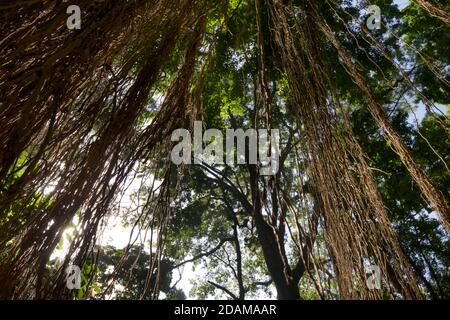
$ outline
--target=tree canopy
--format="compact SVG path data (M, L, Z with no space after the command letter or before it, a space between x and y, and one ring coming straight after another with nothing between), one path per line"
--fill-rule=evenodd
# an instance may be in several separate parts
M69 29L67 3L61 0L1 1L0 12L0 299L151 299L220 298L240 300L273 297L280 299L450 299L450 214L449 135L450 73L450 4L432 0L396 1L300 0L196 0L70 1L81 9L79 28ZM226 135L227 130L278 129L280 137L278 172L269 176L262 174L263 163L230 164L201 161L176 166L171 160L174 131L181 128L193 132L199 120L203 127ZM114 218L129 241L122 247L114 247L103 240ZM82 275L81 287L72 291L67 286L67 267L79 265ZM370 5L379 7L379 29L367 23L374 18ZM379 288L370 287L371 270L379 270ZM193 143L192 149L221 142L207 140ZM251 139L245 145L245 159L250 159ZM189 291L183 283L193 282Z

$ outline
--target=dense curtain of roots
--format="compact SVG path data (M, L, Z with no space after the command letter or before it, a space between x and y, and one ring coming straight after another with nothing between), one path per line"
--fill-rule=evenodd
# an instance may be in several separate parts
M136 167L144 163L151 171L166 170L166 178L157 193L151 193L136 226L148 230L155 255L149 263L149 271L142 298L158 298L160 289L150 287L164 253L164 232L171 215L170 203L176 195L169 193L182 182L182 169L175 184L171 179L172 170L165 161L170 147L170 135L175 128L192 126L192 121L202 116L198 96L207 61L200 61L197 55L203 41L208 13L211 7L225 5L225 1L190 0L70 1L83 9L82 30L70 31L66 28L66 6L60 1L3 1L0 34L0 221L7 221L0 230L0 298L28 298L33 284L38 298L57 298L69 296L64 283L64 270L70 264L83 265L84 261L95 256L94 248L99 232ZM428 201L440 215L445 228L450 231L450 209L444 195L438 191L423 169L418 166L405 144L390 124L381 106L374 97L354 59L341 43L318 11L313 1L304 1L302 9L306 19L299 20L293 7L280 0L269 0L264 3L270 15L270 34L264 36L258 27L259 77L259 95L266 125L270 128L273 105L269 103L262 36L270 37L281 59L280 67L288 78L292 103L302 141L299 155L306 168L305 174L312 183L318 209L315 213L323 224L342 298L382 298L381 292L367 289L365 267L374 264L380 266L391 297L421 298L422 294L391 225L365 156L354 135L346 113L345 102L338 95L330 68L324 61L321 40L334 45L344 66L366 99L367 107ZM157 115L143 129L137 125L148 106L149 100L162 73L176 50L183 50L176 74L167 88L162 103L154 103ZM79 219L79 227L64 262L50 279L44 279L45 268L64 232L76 215ZM449 15L445 8L417 0L420 6L449 25ZM19 213L9 219L8 214L13 208ZM331 1L329 6L338 12L337 4ZM377 42L367 34L367 41ZM257 0L257 9L261 10L261 3ZM289 199L279 200L289 205Z
M1 200L2 214L6 214L10 206L20 200L33 198L35 191L46 185L55 184L55 191L48 196L52 202L45 201L28 213L25 207L2 232L0 242L3 249L2 270L2 296L22 297L38 274L42 275L46 264L66 227L81 209L80 234L72 244L71 251L60 271L59 277L63 276L64 269L69 262L82 265L98 228L117 192L138 159L142 160L148 151L164 140L180 123L173 123L171 128L167 121L187 98L187 87L183 94L169 96L157 118L142 134L136 131L136 123L144 110L153 86L158 79L171 54L185 36L192 37L188 27L199 22L199 17L204 17L205 3L187 1L105 1L91 6L91 1L77 3L88 11L82 32L73 34L64 30L64 23L67 16L59 3L44 1L31 11L29 22L37 31L36 36L24 28L24 40L17 33L10 48L5 47L5 56L18 65L26 66L26 70L6 65L1 78L3 107L1 111L2 169L2 186L8 186ZM194 70L196 49L200 39L198 30L188 45L186 56L175 85L187 86ZM136 50L131 53L121 42L132 35ZM112 58L119 60L120 68L111 68ZM22 167L26 171L17 179L12 178ZM29 217L24 225L17 222L25 216ZM39 277L37 292L41 291ZM136 32L130 33L134 23ZM37 18L43 25L34 23ZM41 18L42 12L48 16ZM183 120L181 116L173 119Z
M421 7L432 16L433 16L439 19L444 22L447 26L450 26L450 14L448 10L442 5L438 3L434 4L429 1L423 0L413 0Z
M404 276L409 277L407 282L400 281L402 294L410 298L420 297L420 292L409 269L390 224L361 149L353 137L347 121L338 117L342 108L339 99L332 90L333 86L326 65L321 64L321 50L317 39L319 35L315 26L315 18L310 12L314 9L310 3L306 8L306 22L299 26L290 26L288 21L289 11L280 1L272 0L270 4L270 11L273 24L273 37L282 57L282 63L287 74L292 92L292 97L297 108L299 126L305 141L304 157L308 165L313 183L322 201L326 236L333 255L342 298L357 298L358 294L364 298L379 298L376 291L367 290L364 263L375 263L380 266L386 279L392 276L399 280ZM292 32L293 27L296 27L302 43L297 47ZM393 269L393 276L388 272Z

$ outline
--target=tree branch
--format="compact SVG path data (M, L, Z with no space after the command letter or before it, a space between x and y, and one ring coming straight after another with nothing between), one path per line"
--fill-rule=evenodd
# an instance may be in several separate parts
M211 281L207 281L208 283L217 288L223 291L233 298L235 300L239 300L237 296L232 293L231 291L224 287Z
M209 251L205 252L195 256L192 258L184 261L178 264L171 269L176 269L188 263L193 262L204 257L209 256L215 253L216 252L227 242L233 241L233 238L231 237L221 240L220 243L218 245Z

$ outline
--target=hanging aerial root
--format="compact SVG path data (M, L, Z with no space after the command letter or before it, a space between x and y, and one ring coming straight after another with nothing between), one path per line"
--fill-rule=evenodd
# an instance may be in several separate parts
M269 4L274 42L281 56L283 68L288 76L292 97L297 109L297 119L305 145L305 160L308 164L312 181L323 206L323 218L325 225L325 233L334 262L341 298L348 299L362 298L369 299L383 299L381 293L367 288L366 279L366 266L374 263L379 266L392 297L396 297L397 292L407 299L421 298L422 295L407 260L403 254L391 225L363 153L352 133L348 120L339 119L338 115L343 111L323 59L319 39L319 27L316 22L316 17L311 13L313 4L305 3L306 21L291 26L288 17L294 17L293 9L278 0L270 0ZM297 32L294 38L293 31Z
M433 4L428 1L424 0L414 0L422 9L430 14L430 15L435 17L439 19L443 22L448 26L450 26L450 13L444 5L437 4Z
M442 224L447 231L450 232L450 208L445 197L436 187L425 171L417 164L408 148L402 139L389 122L383 109L374 97L364 78L346 49L342 45L333 33L329 26L320 17L316 11L314 11L318 26L327 37L335 46L347 70L356 84L364 95L370 111L373 117L384 132L387 137L392 143L394 149L406 167L424 195L432 206L440 215Z
M50 182L45 178L48 173L56 183L55 191L49 195L49 201L39 203L37 208L31 208L31 214L20 229L0 233L0 242L9 244L1 248L0 277L0 298L23 298L29 296L34 282L37 278L36 296L41 297L63 297L67 292L60 281L48 296L46 285L43 280L46 264L68 225L78 213L82 230L75 242L79 247L73 246L55 278L63 279L64 267L73 262L81 264L86 258L100 222L108 212L116 192L131 171L139 157L137 152L141 150L143 141L135 138L139 133L136 124L148 101L152 88L159 78L161 71L191 24L196 21L197 9L204 1L172 0L158 2L156 6L140 13L142 20L144 43L138 46L138 54L132 52L128 55L128 42L123 42L125 54L117 56L118 66L111 67L112 72L117 72L125 81L115 76L97 79L93 89L89 86L82 88L74 99L65 100L66 117L57 116L54 125L56 131L49 143L45 143L44 151L37 155L35 168L15 182L15 187L6 190L13 193L0 201L0 214L7 213L9 206L32 195ZM13 123L6 110L2 120ZM101 26L106 35L109 30L107 23ZM152 139L163 141L164 137L155 135ZM37 133L41 130L37 124L32 124ZM136 75L130 76L133 67L137 71ZM69 135L63 134L69 129L74 131ZM95 138L89 136L93 131L97 132ZM31 143L35 139L30 135ZM13 106L7 110L14 111ZM85 119L86 114L92 118ZM106 111L108 116L102 116Z

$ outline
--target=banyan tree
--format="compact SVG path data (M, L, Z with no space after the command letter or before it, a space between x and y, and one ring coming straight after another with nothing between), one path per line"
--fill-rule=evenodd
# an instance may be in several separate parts
M203 284L234 299L254 298L259 287L272 287L279 299L306 299L306 291L319 299L410 299L443 298L450 294L448 267L448 233L450 229L448 115L444 107L450 103L449 74L450 7L438 1L413 0L401 11L399 1L291 0L102 0L1 1L0 7L0 299L48 299L81 297L65 285L68 266L97 266L106 255L98 245L111 215L128 216L133 231L129 241L97 297L107 298L138 237L147 248L146 260L141 262L146 274L138 289L137 299L160 299L165 272L202 259L224 259L222 267L229 268L233 284L209 280ZM170 161L174 130L181 128L193 131L195 122L223 131L229 128L279 129L281 133L279 171L270 177L260 174L261 164L236 165L201 163L177 166ZM403 218L424 215L432 224L423 235L444 245L440 255L418 245L406 245L419 222ZM90 298L100 275L92 268L84 274L86 281L81 298ZM403 215L394 209L404 202L400 188L409 189L418 205ZM51 258L69 228L75 229L63 257L56 265ZM68 28L68 5L80 7L80 28ZM366 269L376 265L380 272L381 288L371 288ZM370 4L380 6L379 28L373 28L368 24ZM139 202L124 203L124 198L137 181ZM423 127L428 120L439 135L433 138ZM400 115L409 117L406 134L399 124ZM252 253L261 257L261 263L252 265ZM422 125L417 119L419 111L427 116ZM188 243L197 243L199 250L190 251ZM409 182L395 186L396 176ZM253 272L260 272L266 279L254 279Z

